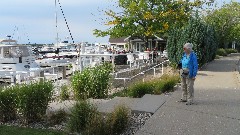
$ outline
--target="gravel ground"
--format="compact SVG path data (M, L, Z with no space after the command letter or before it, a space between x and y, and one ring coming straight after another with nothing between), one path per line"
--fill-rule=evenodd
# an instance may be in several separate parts
M150 117L151 119L152 114L150 113L140 113L138 114L133 114L130 121L130 127L121 135L134 135L145 123Z
M145 123L150 117L151 119L152 114L150 113L141 113L137 114L132 114L132 116L130 122L130 127L121 135L134 135ZM37 129L48 129L60 131L64 131L66 126L66 122L64 122L59 125L47 126L47 123L43 122L38 123L34 123L27 125L22 124L20 120L18 120L14 121L5 123L0 123L0 125L14 126L21 127L25 127Z

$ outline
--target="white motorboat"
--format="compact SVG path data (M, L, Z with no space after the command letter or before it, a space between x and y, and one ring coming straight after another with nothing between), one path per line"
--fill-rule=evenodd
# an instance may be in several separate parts
M69 43L65 41L54 45L50 47L54 49L52 50L56 50L54 51L47 52L47 51L40 52L42 55L42 57L39 57L36 61L39 65L43 67L50 66L57 66L61 64L64 64L72 62L76 60L78 55L78 53L76 49L75 45L69 44ZM49 46L47 46L43 48L47 48Z
M0 81L5 82L10 79L15 78L13 79L18 79L18 81L21 81L25 79L23 78L30 77L34 77L39 75L39 69L40 69L39 65L35 62L35 58L30 46L17 44L17 41L9 38L9 39L4 40L0 40Z
M46 53L54 53L56 51L53 45L45 45L40 49L39 53L43 54Z
M62 42L61 42L57 44L55 44L56 51L58 48L59 50L59 55L64 57L67 58L75 58L80 54L77 52L77 48L75 47L78 47L74 44L70 44L68 41L64 41Z

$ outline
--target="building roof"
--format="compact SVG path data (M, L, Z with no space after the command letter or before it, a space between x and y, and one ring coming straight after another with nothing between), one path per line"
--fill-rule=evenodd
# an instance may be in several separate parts
M141 41L141 39L140 38L135 36L136 37L129 36L128 37L114 38L110 38L109 41L111 43L127 43L129 40L134 41ZM166 41L164 39L159 37L155 35L152 37L155 41ZM151 40L151 39L152 38L148 39Z
M8 39L2 39L1 38L0 43L15 43L16 45L17 41L16 40Z
M130 37L126 37L124 40L126 41L131 40L143 40L138 37L134 37L128 36ZM154 39L156 41L164 41L164 39L159 37L155 35L151 38L149 39Z
M109 42L112 43L126 43L128 42L124 40L128 37L122 37L120 38L109 38Z

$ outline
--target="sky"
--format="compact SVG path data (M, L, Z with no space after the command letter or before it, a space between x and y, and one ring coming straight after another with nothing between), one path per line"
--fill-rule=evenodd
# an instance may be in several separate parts
M66 40L70 35L59 6L55 9L55 0L0 0L0 39L4 38L8 35L12 35L13 38L18 40L19 43L56 43L56 33L59 33L59 39L62 41ZM93 29L100 29L104 30L108 27L102 24L100 18L106 18L103 13L98 11L107 9L112 8L115 0L60 0L61 5L63 10L73 37L75 42L106 43L108 42L109 37L100 38L96 38L93 34ZM55 12L56 10L58 14L58 30L56 30ZM229 2L231 0L215 0L219 3L225 2ZM236 0L234 1L240 2L240 0Z
M0 13L0 39L6 38L6 35L12 35L13 38L18 40L19 43L28 43L28 41L31 43L55 43L57 35L55 16L55 0L0 0L0 6L1 4ZM65 16L67 20L68 24L75 42L90 42L107 43L109 37L101 38L97 38L93 34L94 29L105 29L108 28L100 23L100 18L105 17L103 13L99 13L99 10L106 9L110 7L114 3L110 0L60 0L61 5ZM58 6L57 10L58 16L58 28L59 38L61 41L65 40L70 36L61 11L59 5Z

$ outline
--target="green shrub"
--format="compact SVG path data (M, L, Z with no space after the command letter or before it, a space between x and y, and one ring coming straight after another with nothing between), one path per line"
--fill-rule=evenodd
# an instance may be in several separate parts
M53 91L53 85L51 82L47 82L39 81L41 82L33 83L32 83L28 85L25 84L21 86L14 86L16 87L20 87L18 93L18 105L19 111L22 115L24 120L28 123L33 122L37 122L42 120L46 112L46 110L51 99Z
M180 59L182 58L183 50L183 45L186 43L192 43L193 45L193 49L197 56L199 65L204 65L204 64L213 60L216 54L217 47L219 43L218 36L218 35L213 26L202 21L202 20L198 13L196 12L195 16L190 17L188 22L182 27L173 27L168 33L167 47L168 53L168 57L171 63L175 63L175 64L179 63Z
M131 119L130 115L131 113L130 111L127 107L123 106L119 106L115 108L114 111L107 116L107 120L106 121L108 129L107 133L110 135L115 135L123 133L128 127L130 123L130 117Z
M112 94L113 95L109 95L110 100L111 99L115 97L127 97L129 93L128 89L124 89L122 90L117 92Z
M163 89L160 89L162 93L169 92L169 91L173 91L173 89L176 84L177 83L173 80L168 80L164 82L164 87L161 88Z
M56 125L60 124L68 119L67 118L68 115L64 110L60 109L62 110L57 110L59 111L52 113L54 114L50 114L49 118L47 120L48 124L51 125Z
M217 50L216 54L220 56L227 56L227 52L222 48L221 48Z
M60 100L65 101L65 100L69 100L70 96L69 90L69 86L65 85L64 85L62 86L61 87L60 96Z
M104 63L104 64L97 66L93 68L87 68L81 72L77 72L72 78L72 85L76 99L80 100L90 98L103 98L107 97L108 93L109 83L110 78L110 74L112 70L112 68L111 64L107 63Z
M220 59L220 57L221 56L217 55L216 54L215 59Z
M239 52L235 49L234 49L228 48L230 49L225 49L225 50L227 54L235 53Z
M130 115L131 113L129 109L123 106L120 106L116 107L112 113L108 114L107 114L105 118L101 113L98 112L96 107L89 103L85 101L79 101L72 109L71 111L70 118L67 124L67 130L71 133L76 133L84 135L109 135L120 134L125 131L125 129L129 126L130 120Z
M107 126L106 122L103 116L103 114L102 116L99 112L99 114L93 116L86 126L86 127L85 131L80 134L87 135L108 135L109 129Z
M73 76L71 80L72 80L72 86L74 91L74 95L76 99L80 100L83 99L87 99L88 97L88 92L91 88L92 87L91 82L92 84L91 80L92 82L91 77L91 73L90 75L91 69L89 68L84 69L82 72L76 72Z
M67 128L69 132L74 133L78 133L82 132L87 131L86 127L87 128L89 124L90 123L91 123L93 119L99 115L99 113L97 111L96 107L85 101L78 101L80 102L76 103L74 107L72 108L69 121L68 120Z
M16 119L17 113L17 91L19 91L18 87L10 87L3 89L2 87L0 90L0 121L3 121L4 122Z
M136 98L140 98L144 96L146 94L152 94L154 89L154 84L151 82L142 82L138 83L129 87L129 90L128 95L131 97Z
M167 92L172 91L175 85L179 82L180 82L180 77L178 76L171 75L173 76L165 75L163 75L160 80L156 80L154 84L155 88L154 90L154 94L161 94Z

